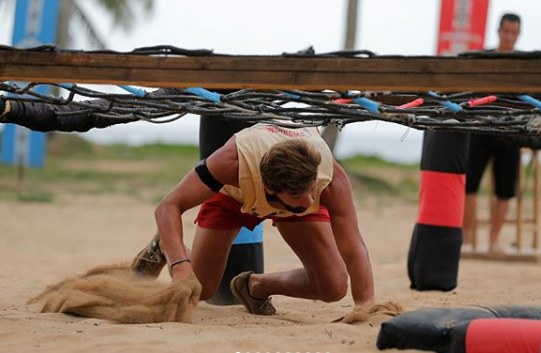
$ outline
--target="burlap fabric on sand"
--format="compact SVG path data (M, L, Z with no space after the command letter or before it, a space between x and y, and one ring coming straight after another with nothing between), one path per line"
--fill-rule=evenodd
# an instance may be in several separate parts
M143 278L134 277L128 264L116 264L96 267L81 275L66 279L57 284L47 287L43 293L29 300L29 304L42 304L41 312L56 312L76 315L86 317L111 320L120 323L187 322L195 310L201 291L201 285L193 274L188 278L180 283L172 284L165 284Z
M391 301L383 303L368 302L364 304L360 305L356 305L351 313L332 321L333 322L347 323L350 324L357 322L363 322L368 320L374 317L379 315L390 316L396 316L400 314L404 311L404 307L399 303Z

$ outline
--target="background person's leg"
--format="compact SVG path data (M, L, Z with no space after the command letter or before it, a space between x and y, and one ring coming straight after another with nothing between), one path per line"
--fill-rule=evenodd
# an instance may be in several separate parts
M265 298L271 295L283 295L293 297L320 300L327 302L337 301L343 298L347 293L348 276L345 264L340 255L329 222L280 222L277 226L284 239L299 258L304 267L290 271L266 274L254 274L250 276L249 288L252 295L258 298Z
M490 237L489 252L504 252L499 240L502 227L505 222L509 204L509 199L504 199L496 198L493 207L493 216L491 222Z
M485 170L490 158L490 155L486 136L471 134L469 138L469 145L467 154L466 171L466 193L464 209L463 224L463 245L468 245L472 244L472 235L476 226L477 212L477 195L480 183Z
M506 219L509 205L509 200L516 196L517 188L517 184L519 176L520 160L521 156L519 148L505 144L499 140L494 139L493 145L495 155L494 160L494 167L495 189L496 199L493 204L491 225L489 251L494 252L503 252L503 248L500 243L500 237L501 231Z

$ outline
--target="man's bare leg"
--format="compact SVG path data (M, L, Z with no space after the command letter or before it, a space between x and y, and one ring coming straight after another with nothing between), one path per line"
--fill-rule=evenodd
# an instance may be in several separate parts
M505 251L501 245L499 240L502 227L505 222L509 204L509 200L497 198L495 202L494 201L493 217L491 221L490 239L489 252L502 253Z
M271 295L284 295L292 297L321 300L327 302L337 301L343 298L347 292L348 277L345 265L341 257L334 239L330 223L324 222L280 222L277 226L284 239L300 259L304 267L299 269L284 272L267 274L251 274L249 282L249 289L252 296L259 298L265 298Z
M203 290L200 299L206 300L212 297L217 290L221 281L226 266L227 260L231 246L240 229L240 228L228 230L214 230L202 228L198 226L195 235L191 252L192 262L192 267L196 276L202 285Z

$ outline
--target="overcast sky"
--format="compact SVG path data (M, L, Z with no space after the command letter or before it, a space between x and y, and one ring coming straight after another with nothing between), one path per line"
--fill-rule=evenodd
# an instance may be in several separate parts
M311 45L319 52L342 49L347 0L276 0L270 1L230 0L226 1L212 0L183 1L157 0L154 12L151 17L141 18L133 33L127 34L110 30L110 24L105 15L97 14L92 18L112 48L122 50L129 50L139 46L168 44L189 48L203 48L235 54L278 54L285 51L295 51ZM435 51L440 0L360 0L357 48L369 49L380 54L432 55ZM514 12L520 15L523 21L523 32L517 47L526 50L541 49L539 34L541 30L541 0L490 0L487 28L486 46L491 47L497 44L496 30L500 16L506 12ZM91 5L93 0L79 1L85 5ZM85 6L92 13L96 13L91 6Z
M346 0L275 0L271 1L235 0L194 0L190 1L156 0L153 14L140 17L130 34L113 28L110 18L93 7L94 0L78 0L89 13L92 21L112 50L128 51L138 47L165 44L191 49L213 49L217 52L232 54L279 54L283 52L293 52L313 45L317 53L343 49ZM440 0L359 0L359 19L356 48L370 50L380 54L435 55ZM418 131L408 131L405 127L383 124L359 123L348 127L344 134L355 138L343 138L338 148L366 152L371 152L369 147L378 145L377 140L390 151L375 151L390 158L401 150L419 150L421 135ZM513 12L522 16L522 33L516 47L522 50L541 50L541 0L490 0L485 45L489 49L497 44L496 32L500 16L506 12ZM196 135L196 119L190 118L185 122L175 125L181 133L172 135L171 125L158 127L143 123L132 124L123 128L92 132L86 135L104 142L128 136L132 143L160 139L171 141L181 138L193 143ZM11 44L12 26L12 14L3 13L0 17L0 44ZM359 137L371 141L364 146L351 146L350 141L359 141ZM81 40L76 49L90 49ZM408 160L417 159L418 155L412 155Z
M295 51L311 45L319 52L342 49L347 0L275 0L271 1L231 0L226 1L212 0L182 1L157 0L152 16L141 18L133 32L127 34L110 29L110 23L105 15L96 13L91 5L94 0L79 1L93 14L92 20L101 31L112 49L129 50L141 46L167 44L188 48L203 48L231 54L277 54L287 51ZM431 55L435 53L437 29L439 22L439 0L359 0L359 25L357 37L357 48L368 49L381 54ZM524 50L541 49L541 20L541 0L490 0L486 37L486 47L494 47L497 43L496 32L500 16L506 12L514 12L520 15L523 21L523 34L520 38L517 47Z

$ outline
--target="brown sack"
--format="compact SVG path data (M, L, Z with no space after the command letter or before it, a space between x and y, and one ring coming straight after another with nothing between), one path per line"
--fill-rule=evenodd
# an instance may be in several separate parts
M179 283L171 284L162 284L150 279L140 278L133 276L128 264L117 264L96 267L81 275L63 280L57 284L47 287L43 293L29 300L29 304L37 303L43 305L41 312L58 312L86 317L111 320L120 323L128 323L187 322L195 310L201 291L201 285L193 273L187 279Z
M390 301L385 303L380 303L370 302L360 305L356 305L353 311L349 314L345 316L332 321L333 322L347 323L349 324L357 322L363 322L368 320L377 315L394 316L398 315L404 311L404 307L399 303Z

